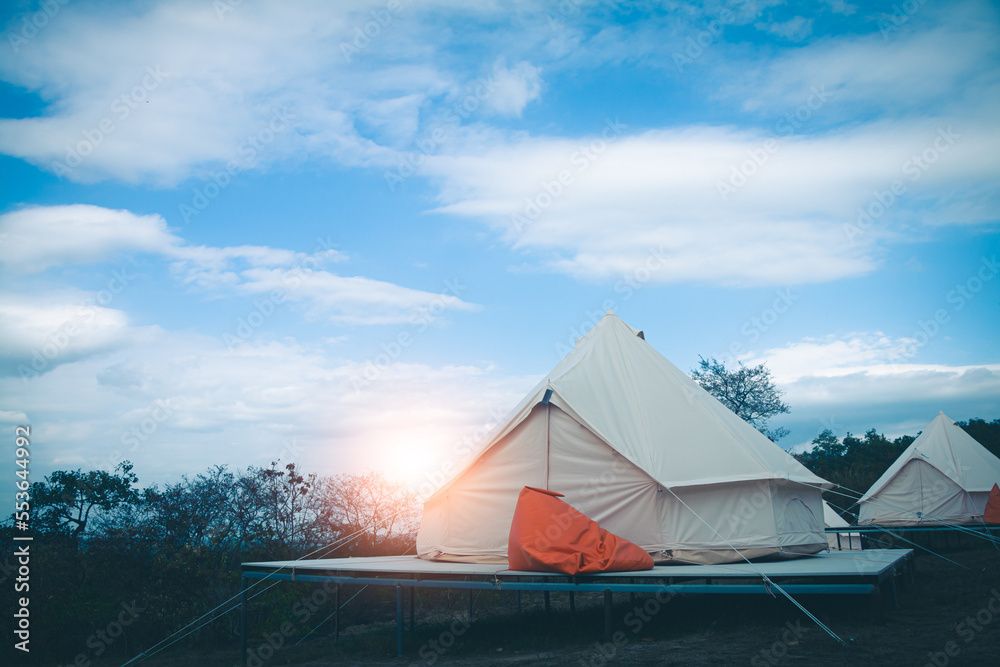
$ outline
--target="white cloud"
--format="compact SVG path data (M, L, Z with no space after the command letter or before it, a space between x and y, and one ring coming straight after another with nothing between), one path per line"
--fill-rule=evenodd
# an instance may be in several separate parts
M182 282L214 293L255 295L276 292L284 299L303 304L311 317L324 318L342 324L380 324L408 322L424 313L433 320L446 311L478 311L479 306L465 302L444 287L441 293L428 292L362 276L340 276L325 270L328 265L348 261L348 255L333 247L329 239L319 239L312 253L262 246L211 247L186 245L183 239L168 232L164 220L158 215L139 216L127 211L115 211L94 206L31 207L0 216L4 253L0 256L10 270L26 273L71 263L100 263L119 253L149 252L170 262L171 269ZM53 314L39 311L8 323L12 333L20 330L38 346L39 336L51 335L66 323L50 321ZM61 304L52 307L64 317L76 306ZM94 301L97 297L89 294L77 302Z
M745 108L774 114L793 111L802 104L812 87L824 87L833 99L818 120L812 119L810 124L821 127L846 117L856 118L861 111L884 112L894 115L941 113L945 110L979 118L993 117L1000 82L995 68L984 67L983 63L997 61L999 33L992 21L979 21L965 6L928 31L908 28L887 40L880 33L816 41L804 47L759 60L752 67L741 61L739 77L725 69L726 83L719 86L722 94L743 103Z
M507 68L505 61L501 58L496 62L491 79L491 83L495 88L488 99L490 106L498 113L502 115L520 116L527 104L539 97L541 92L542 82L539 69L526 62L520 62L512 68Z
M836 14L847 16L853 15L857 11L858 7L843 0L824 0L824 3L830 7L830 11Z
M0 422L7 424L24 425L29 423L27 417L24 412L18 411L12 411L0 410Z
M843 438L847 431L858 435L873 427L891 437L907 434L915 435L941 410L957 421L975 418L993 419L997 417L996 407L1000 401L1000 364L962 367L905 365L870 369L859 369L853 373L833 376L805 375L792 382L779 385L786 393L784 398L793 410L774 422L790 428L798 441L805 444L827 427Z
M487 366L434 366L402 360L383 368L379 379L358 391L350 380L364 372L364 363L334 360L322 350L287 341L228 348L216 338L158 331L147 340L103 357L63 366L26 384L18 378L0 379L0 388L6 396L18 395L19 420L33 423L36 474L42 475L54 469L112 467L124 458L134 461L142 484L174 480L216 464L265 465L278 458L303 464L306 470L329 474L374 468L397 473L392 463L405 448L429 471L439 462L453 458L455 445L510 409L537 378L504 377Z
M339 45L353 39L353 29L371 20L368 9L385 9L384 3L299 3L294 6L247 2L220 17L213 5L183 0L146 5L128 12L70 4L14 58L5 60L0 72L7 81L39 93L51 105L41 117L0 120L0 150L77 181L113 178L131 182L177 183L198 170L231 160L248 170L307 149L315 154L335 152L348 161L360 158L367 148L348 116L388 100L403 99L415 110L427 92L442 91L450 83L430 66L404 66L393 62L393 56L410 45L404 20L398 19L364 55L384 65L381 78L366 76L367 67L347 63Z
M828 377L856 374L860 372L882 374L891 369L910 371L919 368L905 363L912 355L911 351L915 342L912 338L904 337L893 338L881 332L859 332L840 336L831 335L823 338L807 338L780 348L769 349L752 358L747 362L755 364L765 360L777 380L784 383L792 382L805 376Z
M958 366L910 362L915 341L905 337L892 337L880 332L862 333L808 339L758 353L745 360L749 364L766 363L793 412L775 419L775 423L791 428L801 441L799 449L823 429L829 428L841 437L849 431L857 434L875 426L890 437L907 434L916 435L941 409L954 419L995 418L1000 399L1000 364Z
M281 160L315 157L352 165L391 165L417 135L422 115L435 103L450 105L489 68L499 48L478 59L446 57L447 43L466 39L441 22L440 8L457 9L450 0L409 5L390 13L384 1L272 3L242 3L231 11L216 12L219 3L168 0L121 10L71 3L12 58L0 62L0 78L38 94L48 106L36 117L0 119L0 150L72 180L87 182L106 179L170 186L232 161L239 170L256 169ZM521 60L512 68L497 64L497 92L486 101L496 113L515 116L540 93L538 69ZM497 8L487 5L461 5L461 13L480 15L496 15ZM482 30L483 39L502 41L517 28L511 25L499 36ZM367 37L374 15L385 15L374 36Z
M877 242L890 238L900 224L982 223L995 220L993 184L1000 176L994 155L1000 148L1000 132L994 126L938 118L900 123L877 123L816 136L748 132L726 127L703 127L633 134L613 121L592 136L574 139L543 137L507 141L484 151L430 157L426 170L440 182L440 212L478 218L503 233L514 247L535 252L542 266L583 279L601 280L634 272L656 249L669 259L651 278L661 282L697 282L730 285L780 285L825 281L864 274L877 266ZM898 180L903 190L880 215L872 204ZM859 208L877 212L858 228ZM912 158L927 154L934 159L918 167Z
M801 16L797 16L784 22L774 22L757 24L757 27L765 30L768 32L792 41L800 41L809 36L812 32L813 19L807 19Z
M412 289L386 282L358 276L344 277L324 271L271 269L255 268L242 272L241 277L244 281L238 286L241 292L252 294L281 293L284 299L307 303L309 312L313 317L324 317L339 324L382 324L405 323L422 317L426 321L434 320L447 310L478 311L480 306L463 301L455 295L447 293L447 287L439 294Z
M139 252L165 254L172 252L182 240L169 233L165 222L160 215L138 215L125 210L115 210L94 206L78 204L66 206L28 207L0 215L0 246L3 250L0 259L6 269L20 273L33 273L42 271L52 266L101 262L118 253L132 253Z
M186 246L175 249L170 255L177 260L170 267L184 282L208 289L239 286L241 282L239 273L242 267L293 267L299 272L305 269L313 269L332 263L347 261L348 255L331 247L328 239L322 241L311 254L264 246L236 246L219 248L207 246Z
M29 297L0 292L0 339L4 342L0 356L0 375L15 375L23 379L51 372L59 366L118 349L132 341L148 335L154 328L130 328L125 312L100 305L111 293L98 293L79 293Z

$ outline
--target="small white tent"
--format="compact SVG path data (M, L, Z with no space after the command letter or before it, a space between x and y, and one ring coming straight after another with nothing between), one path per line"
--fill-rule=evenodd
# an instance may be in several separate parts
M821 489L832 487L716 400L660 354L633 329L609 311L479 446L476 454L457 475L426 500L416 550L421 558L452 561L505 562L510 524L518 494L524 485L560 491L567 502L608 530L642 547L657 561L711 563L815 553L829 546L823 530Z
M827 537L830 550L862 550L861 533L827 533ZM826 527L831 528L846 528L851 525L845 520L825 501L823 501L824 521Z
M864 495L859 502L859 524L915 524L980 523L990 491L1000 481L1000 460L986 449L943 413L937 416Z

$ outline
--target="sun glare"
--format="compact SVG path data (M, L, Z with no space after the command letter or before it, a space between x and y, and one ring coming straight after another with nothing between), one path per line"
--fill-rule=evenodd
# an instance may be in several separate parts
M429 447L414 443L404 445L397 445L386 448L385 456L382 467L385 474L388 478L404 484L415 492L423 485L427 483L434 464L434 457L430 456Z

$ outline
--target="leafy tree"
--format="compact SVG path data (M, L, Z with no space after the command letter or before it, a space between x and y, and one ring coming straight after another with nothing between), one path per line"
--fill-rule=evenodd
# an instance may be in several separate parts
M814 446L812 450L795 456L799 461L817 475L837 484L848 492L862 493L869 488L913 441L914 436L904 435L891 441L874 429L869 429L862 439L847 432L842 442L827 428L812 441ZM843 507L852 504L850 500L838 494L832 494L828 499L833 505Z
M811 442L814 446L812 451L825 459L831 459L842 456L846 450L846 446L841 443L831 429L825 429Z
M705 359L699 355L699 369L690 371L692 378L702 387L740 417L775 442L789 433L783 426L773 430L768 428L768 419L776 414L789 412L791 408L781 400L783 393L775 387L770 370L762 363L756 366L749 367L739 362L739 368L735 370L726 369L725 363L713 358Z
M955 423L968 433L985 448L996 456L1000 457L1000 419L995 419L990 422L980 419L972 419L962 422Z
M244 542L234 515L234 505L239 503L235 475L224 466L216 466L190 480L186 475L180 482L165 487L162 491L154 485L142 491L145 516L140 520L147 527L150 537L166 551L201 546L227 553L240 548Z
M238 497L239 511L250 513L242 518L249 521L246 527L249 539L259 541L266 549L268 557L275 558L300 555L318 546L325 533L328 522L329 509L323 504L316 488L318 481L316 474L301 475L294 463L286 464L283 470L278 468L278 463L273 461L270 468L249 468L246 475L241 479L241 493Z
M80 470L72 471L55 471L43 481L32 484L32 497L34 501L36 514L36 525L43 530L66 533L75 541L84 533L96 512L110 512L123 504L132 504L138 502L139 494L132 486L138 482L131 462L125 461L117 466L113 472L98 470L84 473Z

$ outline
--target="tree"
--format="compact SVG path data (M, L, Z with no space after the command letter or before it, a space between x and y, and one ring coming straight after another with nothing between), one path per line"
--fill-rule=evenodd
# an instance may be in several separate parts
M139 493L132 487L138 480L132 469L132 462L124 461L117 466L113 472L97 470L84 473L80 470L72 471L55 471L42 482L32 483L32 493L40 527L55 532L65 532L75 541L86 531L88 524L96 513L113 511L124 505L135 504L139 499Z
M329 509L331 522L342 538L350 539L344 545L344 555L357 556L384 555L400 555L412 547L420 511L416 501L416 494L404 485L388 481L381 473L368 472L364 474L345 474L323 479L322 492L324 506Z
M825 429L811 442L814 446L811 452L825 459L833 458L842 456L846 450L846 446L840 442L831 429Z
M813 441L813 450L795 456L799 461L817 475L839 485L848 491L860 493L869 488L913 441L913 436L903 435L891 441L874 429L869 429L862 439L847 432L841 443L829 429L822 431ZM844 502L841 498L836 502Z
M989 422L982 419L970 419L967 421L956 422L956 424L964 430L985 448L995 455L1000 456L1000 419L994 419Z
M783 393L775 387L770 370L762 363L756 366L749 367L740 362L738 370L730 370L725 367L725 363L712 358L706 359L699 355L699 369L691 371L691 376L697 383L745 421L752 425L774 442L788 434L788 430L782 427L772 430L768 428L768 419L775 414L790 412L789 406L781 400Z
M294 463L285 464L284 470L278 468L278 462L272 462L270 468L249 468L239 481L235 501L238 506L238 518L248 539L264 546L270 558L283 557L304 553L317 546L317 541L329 537L322 532L328 523L329 511L323 506L317 488L318 480L315 474L301 475Z
M234 513L233 506L237 488L235 475L227 470L226 466L214 466L205 473L197 475L193 480L184 475L179 483L166 485L162 491L155 485L143 490L143 497L145 514L142 518L142 523L156 543L166 550L179 550L185 547L202 546L225 552L232 551L241 545L242 534L238 532L233 517Z

